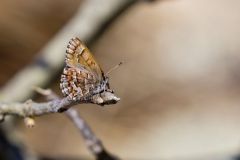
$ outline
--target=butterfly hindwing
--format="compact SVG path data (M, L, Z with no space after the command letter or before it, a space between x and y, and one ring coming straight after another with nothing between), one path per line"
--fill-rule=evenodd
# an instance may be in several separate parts
M85 69L81 69L72 67L65 67L61 76L61 80L60 87L64 96L68 96L69 98L73 100L77 100L91 93L94 89L97 84L97 82L93 75Z

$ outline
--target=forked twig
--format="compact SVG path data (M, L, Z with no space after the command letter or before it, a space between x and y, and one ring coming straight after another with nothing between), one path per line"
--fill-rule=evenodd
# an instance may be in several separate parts
M95 156L97 160L118 160L118 158L109 153L108 152L104 147L102 143L96 136L89 126L77 111L76 109L72 108L71 108L64 112L67 117L72 121L75 126L75 128L76 126L83 137L88 148ZM60 98L55 94L55 93L48 89L49 90L45 90L38 87L36 87L35 90L39 93L45 96L48 100L52 100Z
M64 112L65 114L73 123L76 126L83 137L88 148L95 156L97 160L117 160L118 158L108 153L104 147L101 141L98 139L89 126L76 110L72 108L68 108L76 104L76 102L70 101L66 98L64 98L60 99L55 93L48 89L49 90L40 89L42 88L34 87L35 91L45 96L48 100L48 102L40 103L33 102L32 100L29 100L24 103L8 103L0 102L0 115L2 122L3 120L5 115L17 115L23 117L24 117L24 121L27 126L32 127L33 127L35 123L33 119L33 117L37 116L41 116L47 114L53 113L57 113L61 108L65 108L67 105L68 110Z

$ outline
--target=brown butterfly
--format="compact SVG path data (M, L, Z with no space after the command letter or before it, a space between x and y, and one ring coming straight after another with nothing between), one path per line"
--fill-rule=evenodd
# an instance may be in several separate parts
M110 88L108 78L104 73L101 68L98 64L89 50L78 38L72 38L67 46L65 62L66 62L66 67L65 67L61 76L60 88L64 96L68 97L69 100L76 101L83 101L97 104L101 105L108 104L113 104L117 103L120 99L114 95L114 92Z

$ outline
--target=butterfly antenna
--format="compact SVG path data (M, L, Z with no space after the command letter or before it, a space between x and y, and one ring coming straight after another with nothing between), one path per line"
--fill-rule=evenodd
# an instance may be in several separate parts
M110 69L109 70L106 74L106 77L108 75L113 71L119 67L124 63L122 62L120 62L120 63L116 65Z

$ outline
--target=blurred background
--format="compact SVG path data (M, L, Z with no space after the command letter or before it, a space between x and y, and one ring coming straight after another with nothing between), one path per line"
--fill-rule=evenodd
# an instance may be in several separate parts
M188 0L160 0L150 2L144 1L128 2L104 24L102 29L86 40L97 60L105 71L121 61L126 62L120 68L111 74L110 81L112 87L121 100L118 104L104 108L94 105L79 105L75 107L87 121L94 131L103 142L108 150L123 159L130 160L156 160L160 159L175 160L192 160L237 159L240 147L240 101L239 97L240 89L239 85L240 81L240 0L198 0L194 1ZM94 5L95 1L87 0L54 0L50 1L46 0L38 1L27 0L23 1L13 0L9 1L3 0L0 3L0 84L3 89L25 66L25 68L37 60L45 46L51 46L55 39L61 39L65 44L60 46L64 48L58 53L61 58L58 68L54 70L55 75L42 85L52 89L60 95L59 83L60 75L63 65L65 48L70 38L80 34L65 27L73 24L71 19L77 20L76 14L82 11L87 4ZM36 127L30 129L25 127L20 118L17 122L14 131L23 144L35 154L52 157L83 157L92 158L78 132L71 122L63 114L53 114L36 118ZM99 8L104 8L105 3L98 1ZM57 36L63 32L71 32L66 36ZM44 100L35 95L34 100L39 101ZM95 26L93 22L89 27Z

